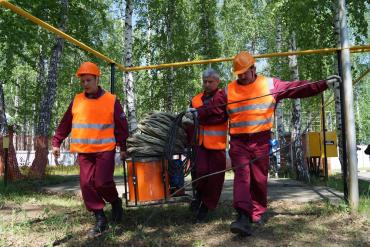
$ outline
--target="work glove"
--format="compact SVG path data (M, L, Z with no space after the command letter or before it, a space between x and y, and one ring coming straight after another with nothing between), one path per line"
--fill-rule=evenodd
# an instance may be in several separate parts
M336 75L329 75L331 76L327 77L326 81L327 85L330 89L335 89L339 88L341 80L341 77L340 77Z
M194 125L194 115L196 115L197 111L195 108L188 108L182 119L182 124L183 126L187 126Z

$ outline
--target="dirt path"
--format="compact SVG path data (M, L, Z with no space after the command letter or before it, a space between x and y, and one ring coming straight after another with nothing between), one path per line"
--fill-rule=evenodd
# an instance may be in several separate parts
M299 181L279 178L280 179L268 179L268 198L270 201L279 200L301 202L307 202L315 200L328 200L336 204L340 203L343 197L343 193L326 187L318 186L309 186ZM62 194L66 193L81 196L78 179L76 176L76 181L66 183L47 187L43 187L45 191L53 193ZM226 179L224 185L220 201L232 201L232 192L233 180L229 179ZM122 177L116 177L115 179L119 195L123 195L125 191L124 185ZM190 193L189 189L187 193Z

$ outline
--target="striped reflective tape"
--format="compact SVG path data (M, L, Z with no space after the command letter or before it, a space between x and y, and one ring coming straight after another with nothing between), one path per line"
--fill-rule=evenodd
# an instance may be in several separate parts
M111 138L97 139L85 139L75 138L71 138L71 143L76 144L101 144L114 143L116 142L115 138Z
M227 132L228 131L224 131L210 130L204 130L203 133L204 135L209 136L226 136Z
M79 129L101 129L101 130L105 129L114 128L114 124L72 124L72 128Z
M251 126L255 126L262 125L266 124L271 123L273 122L273 118L270 118L262 120L246 121L234 123L230 123L230 128L244 127Z
M275 103L265 103L261 104L255 104L247 105L230 109L227 110L229 114L232 114L249 110L265 110L276 107L275 106Z

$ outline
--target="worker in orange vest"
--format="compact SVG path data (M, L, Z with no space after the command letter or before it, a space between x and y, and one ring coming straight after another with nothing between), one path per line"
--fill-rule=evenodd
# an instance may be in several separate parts
M76 75L80 80L80 84L84 91L76 95L64 115L52 139L53 153L56 157L60 157L60 146L64 139L71 133L70 140L70 151L78 153L78 163L80 167L80 186L86 209L94 213L96 220L95 226L89 231L89 237L95 237L99 235L108 228L107 219L103 210L106 201L112 204L112 221L117 223L121 221L123 215L122 200L119 198L113 176L115 165L115 160L116 146L120 146L120 156L123 161L126 157L126 140L128 136L128 130L127 121L121 105L116 96L104 90L99 86L100 70L96 64L89 62L84 62L78 69Z
M194 179L216 172L225 170L226 164L226 159L225 154L227 134L227 117L224 110L215 113L211 121L205 109L198 119L200 124L199 131L198 142L196 146L196 155L195 166L192 174ZM203 222L206 218L209 210L215 209L220 197L224 181L224 173L220 173L200 180L194 184L195 192L195 199L190 203L190 208L196 215L196 222ZM192 98L190 111L197 109L198 112L202 112L210 102L216 103L220 100L219 95L222 90L218 88L220 81L218 73L214 70L210 68L203 72L203 91ZM188 113L186 117L192 118L194 115Z
M212 116L224 109L224 104L227 104L226 110L229 120L230 146L229 152L235 174L234 179L233 205L238 214L237 220L231 223L230 228L231 232L245 236L251 235L251 223L263 223L263 216L267 208L267 183L269 160L269 146L270 132L273 125L275 107L278 101L285 98L302 98L315 95L325 90L329 87L332 88L338 86L340 81L340 77L334 75L327 78L316 83L311 83L308 81L302 81L286 82L276 78L270 78L256 74L255 60L251 54L243 50L233 58L233 72L239 79L230 82L220 94L220 97L224 100L220 100L215 104L209 104L207 114ZM203 116L204 112L199 112L199 117ZM212 121L211 116L209 121Z

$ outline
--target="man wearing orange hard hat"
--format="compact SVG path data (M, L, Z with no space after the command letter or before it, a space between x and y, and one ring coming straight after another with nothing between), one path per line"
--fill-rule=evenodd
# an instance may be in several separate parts
M263 223L263 216L267 208L267 183L269 160L269 142L271 129L273 125L275 107L278 101L285 98L300 98L309 97L320 93L330 87L338 86L340 81L340 77L334 75L329 77L325 80L321 80L316 82L302 81L286 82L277 78L267 77L261 75L257 75L256 70L254 57L246 51L242 51L233 58L233 71L237 78L226 86L223 92L223 102L219 101L215 104L209 103L207 112L211 117L213 113L219 112L226 107L226 110L229 120L230 148L229 153L235 173L234 179L233 206L236 210L238 214L236 221L232 222L230 226L231 232L245 236L251 235L251 224L255 223L259 224ZM201 117L205 112L199 111L197 116Z
M94 237L99 235L106 230L108 226L106 217L103 210L106 201L112 204L112 221L117 223L121 221L123 214L122 202L118 195L113 176L115 165L115 160L116 146L120 147L121 160L126 158L126 140L128 136L128 127L126 118L121 105L116 96L104 90L99 86L100 70L98 66L91 62L83 62L75 74L80 80L80 84L83 89L82 93L76 95L64 115L52 139L53 153L56 157L60 157L60 146L64 139L71 133L70 140L70 151L78 153L78 163L80 167L80 185L83 198L86 208L95 214L96 223L89 233L89 237Z

